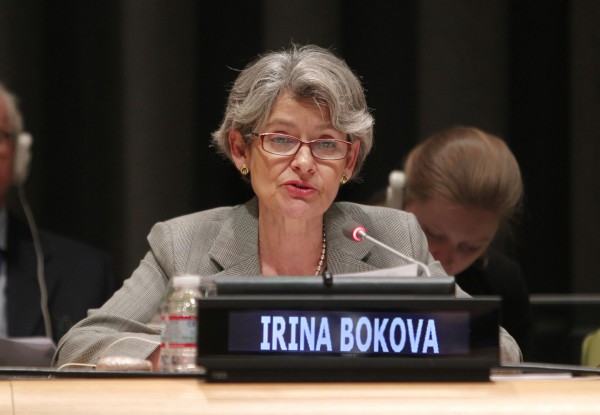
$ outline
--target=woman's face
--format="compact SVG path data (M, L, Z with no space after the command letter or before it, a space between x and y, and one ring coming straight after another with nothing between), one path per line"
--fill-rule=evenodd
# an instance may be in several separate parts
M338 192L341 176L351 177L360 143L355 141L349 149L346 157L339 160L324 160L313 158L309 146L303 145L293 156L282 156L268 153L261 148L261 139L255 138L248 146L241 157L237 158L233 149L234 160L239 169L242 164L246 164L250 171L250 177L253 189L259 200L261 215L273 213L283 215L288 218L303 219L320 216L326 211L333 202ZM332 139L346 140L346 135L332 127L328 108L321 108L311 101L299 101L288 94L282 94L276 101L263 128L256 133L280 133L294 136L304 141L319 139Z
M415 214L427 238L430 251L434 258L440 262L448 275L455 275L463 271L475 262L486 250L493 239L499 227L499 218L495 213L480 209L471 209L448 201L442 198L435 198L425 201L417 201L405 206L405 210Z

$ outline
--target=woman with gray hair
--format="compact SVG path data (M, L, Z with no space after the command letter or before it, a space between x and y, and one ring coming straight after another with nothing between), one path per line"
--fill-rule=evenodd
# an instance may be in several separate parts
M345 62L329 51L315 46L292 47L287 50L265 54L240 72L231 90L222 124L213 135L213 143L234 165L244 179L250 182L255 196L245 204L199 212L155 225L148 238L151 249L120 291L101 308L80 323L60 342L54 363L60 365L73 362L95 363L100 356L128 356L151 360L156 369L158 358L158 332L147 324L154 315L172 277L179 274L194 274L206 276L274 275L319 276L327 270L334 274L367 271L404 265L403 260L372 245L357 244L343 236L342 227L350 219L365 226L371 235L409 256L428 265L433 275L446 275L439 263L434 261L428 251L425 237L414 216L395 210L334 201L341 186L356 177L372 146L373 124L360 81ZM520 359L517 347L512 356L514 361Z

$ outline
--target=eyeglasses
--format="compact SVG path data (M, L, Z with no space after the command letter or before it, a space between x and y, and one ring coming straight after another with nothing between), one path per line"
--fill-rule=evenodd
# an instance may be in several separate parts
M259 133L253 132L250 134L260 138L263 150L269 153L282 156L290 156L294 155L298 152L302 145L308 145L313 157L323 160L336 160L344 158L347 154L348 150L352 143L347 141L335 139L318 139L305 142L296 137L284 134L274 133Z

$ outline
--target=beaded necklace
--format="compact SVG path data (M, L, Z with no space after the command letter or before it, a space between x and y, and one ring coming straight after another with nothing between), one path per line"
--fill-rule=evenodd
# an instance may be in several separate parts
M319 276L321 273L322 266L325 259L326 251L326 243L327 245L326 237L325 226L323 223L323 230L322 237L323 235L322 243L322 247L321 254L315 274L315 276Z

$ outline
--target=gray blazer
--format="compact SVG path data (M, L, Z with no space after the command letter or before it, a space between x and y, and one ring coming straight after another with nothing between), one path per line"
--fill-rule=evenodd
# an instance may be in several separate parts
M100 308L89 312L87 317L72 328L60 341L54 359L55 367L71 363L94 363L104 356L127 356L145 359L159 346L159 329L151 323L167 290L168 282L173 275L194 274L206 276L245 275L261 275L258 253L258 201L254 198L245 204L232 207L223 207L195 213L156 224L148 236L150 249L130 278L125 281L122 288ZM337 201L324 215L327 239L327 267L334 274L367 271L404 265L403 260L367 241L358 244L342 235L342 226L351 219L365 226L371 236L428 265L433 275L446 275L442 267L429 253L425 237L413 215L399 210ZM520 351L515 341L501 328L502 360L511 362L521 360ZM468 296L463 291L457 288L457 296Z

